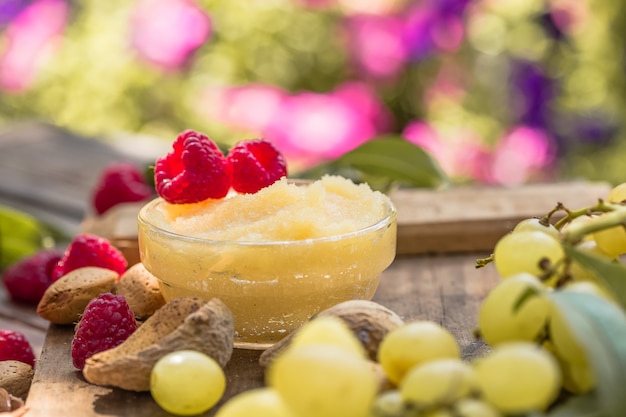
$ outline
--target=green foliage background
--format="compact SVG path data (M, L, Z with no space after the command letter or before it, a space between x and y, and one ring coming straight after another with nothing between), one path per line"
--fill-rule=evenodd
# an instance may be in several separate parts
M132 50L129 41L129 17L134 3L120 0L101 1L85 0L72 3L71 16L59 49L46 63L35 86L24 93L0 95L0 123L6 125L25 119L45 120L88 136L103 138L125 132L153 135L169 140L183 129L194 128L232 143L244 133L232 131L207 117L202 92L208 85L236 85L254 82L275 85L290 91L329 91L341 82L359 77L350 67L342 37L338 34L343 16L338 10L310 10L290 0L202 0L198 3L210 14L214 27L213 38L199 49L190 65L179 71L165 72L140 60ZM534 62L559 84L558 96L550 104L553 114L553 128L566 139L554 170L558 177L600 179L616 183L626 181L622 162L626 156L626 130L623 123L626 110L626 81L624 52L626 48L626 14L624 1L582 0L589 11L584 30L577 36L555 42L537 21L550 3L542 0L507 0L500 2L470 1L470 7L490 3L488 14L466 25L467 38L457 52L436 54L424 60L408 64L395 80L372 84L394 117L394 133L399 133L409 120L422 119L444 126L469 126L492 145L511 124L511 111L505 86L511 75L511 62L519 58ZM443 66L456 68L465 81L466 93L461 101L444 103L435 109L424 107L424 94ZM580 115L596 113L615 126L616 132L609 144L582 140L573 123Z

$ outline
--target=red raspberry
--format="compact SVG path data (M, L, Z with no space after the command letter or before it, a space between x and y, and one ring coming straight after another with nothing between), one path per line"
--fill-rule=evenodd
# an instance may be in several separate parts
M2 276L4 285L13 300L30 304L37 304L40 300L46 290L52 283L52 273L53 269L63 255L60 251L53 249L46 249L39 251L33 255L22 259L5 270Z
M174 204L195 203L211 198L221 198L225 196L230 188L230 172L227 160L217 145L205 135L191 130L187 130L181 133L173 143L173 150L165 156L157 159L155 166L155 183L158 194L167 201Z
M272 143L264 139L252 139L238 142L230 151L227 158L231 165L232 173L232 188L241 193L254 193L265 187L269 186L281 178L287 176L286 162L281 153L276 149Z
M121 203L137 202L146 200L155 195L154 188L149 185L140 169L131 163L121 162L116 162L108 165L102 172L94 188L92 199L92 204L97 213L101 215L113 207Z
M26 338L25 335L17 331L2 329L0 332L0 361L11 360L16 360L28 364L33 368L35 364L35 358L34 353L30 344Z
M138 328L133 314L124 296L104 293L91 300L85 309L76 329L71 345L71 353L73 364L77 369L83 369L87 358L99 352L116 347L128 338Z
M74 270L82 267L91 266L106 268L115 271L121 276L125 271L127 267L127 262L122 253L110 243L107 239L91 234L80 234L74 237L74 238L53 270L52 275L53 282L57 280L64 275Z

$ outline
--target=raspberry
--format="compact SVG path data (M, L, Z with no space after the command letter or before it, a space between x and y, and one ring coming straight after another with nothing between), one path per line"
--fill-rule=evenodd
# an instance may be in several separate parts
M108 165L102 172L94 188L92 199L92 204L97 213L101 215L113 207L121 203L136 202L147 200L154 195L154 189L149 185L140 169L136 166L130 163L120 162L116 162Z
M67 248L62 257L53 269L52 276L54 282L64 275L76 269L87 266L92 266L106 268L115 271L121 276L125 271L127 267L127 262L122 253L110 243L107 239L91 234L80 234L75 237Z
M0 361L11 360L16 360L28 364L33 368L35 364L35 358L34 353L30 344L26 338L25 335L17 331L2 329L0 332Z
M99 352L116 347L127 339L138 327L133 314L124 296L107 293L103 293L89 302L85 309L76 329L71 345L71 353L73 364L77 369L83 369L87 358Z
M174 204L195 203L211 198L221 198L225 196L230 188L230 171L227 160L217 145L205 135L191 130L186 130L177 137L173 144L173 150L165 156L157 159L155 166L155 183L158 194L167 201Z
M230 151L227 158L230 163L232 171L232 187L237 191L243 193L254 193L272 184L282 177L287 176L286 164L285 160L280 152L268 141L264 139L253 139L238 142Z
M33 255L22 259L5 270L2 276L4 285L12 300L32 304L37 304L40 300L46 290L52 283L52 273L53 269L63 255L60 251L53 249L46 249L39 251Z

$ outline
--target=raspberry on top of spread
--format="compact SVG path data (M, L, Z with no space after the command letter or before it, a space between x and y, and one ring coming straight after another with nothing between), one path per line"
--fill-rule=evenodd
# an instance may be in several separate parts
M220 199L226 196L231 188L239 193L254 193L287 175L286 163L281 153L266 139L255 139L240 141L225 156L214 142L206 135L191 130L187 130L178 135L173 144L173 151L155 161L155 182L157 193L167 202L173 204L186 204L197 203L210 199Z

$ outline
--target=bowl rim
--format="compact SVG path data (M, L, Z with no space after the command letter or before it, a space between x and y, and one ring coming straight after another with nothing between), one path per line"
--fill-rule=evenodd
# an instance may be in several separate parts
M313 238L286 240L262 240L258 241L240 240L220 240L191 236L180 234L156 225L150 221L146 212L159 204L167 202L159 196L151 200L142 206L137 216L137 221L153 232L158 233L171 239L188 242L193 242L211 245L258 246L310 245L315 243L334 242L369 234L379 230L391 227L393 225L397 225L397 211L395 206L389 197L385 195L385 215L377 222L357 230L352 231L336 235Z

